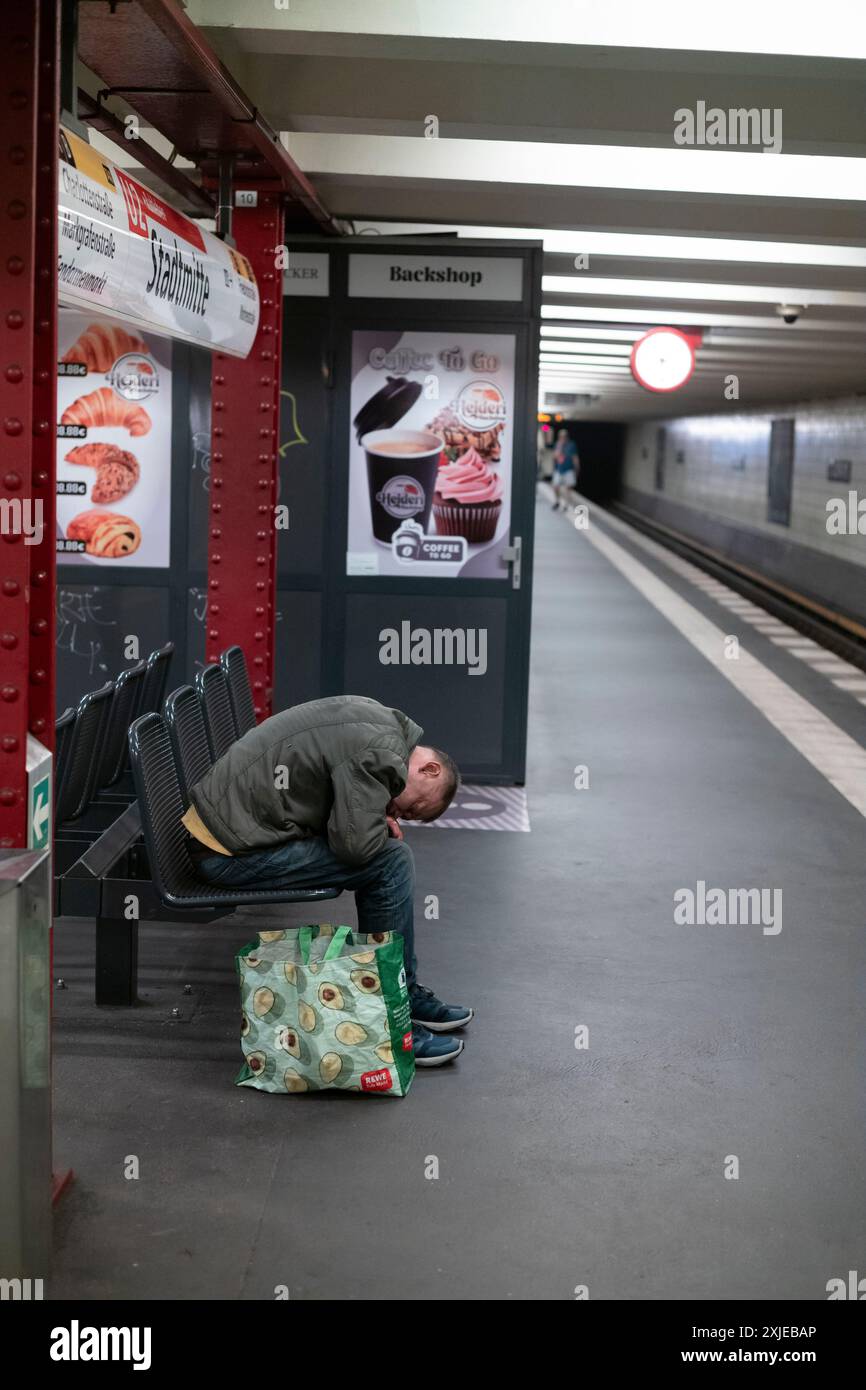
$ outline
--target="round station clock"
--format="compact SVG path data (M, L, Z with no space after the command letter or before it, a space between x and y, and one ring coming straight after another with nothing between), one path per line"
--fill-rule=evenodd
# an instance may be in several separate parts
M679 389L688 381L694 369L695 359L692 343L681 331L672 328L660 327L649 330L635 342L631 353L630 364L632 373L637 382L646 389L656 392L669 392Z

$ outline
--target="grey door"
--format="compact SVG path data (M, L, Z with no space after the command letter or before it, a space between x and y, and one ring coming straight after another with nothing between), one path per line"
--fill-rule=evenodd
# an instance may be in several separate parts
M789 527L791 508L794 459L795 418L781 418L772 421L769 451L767 521Z

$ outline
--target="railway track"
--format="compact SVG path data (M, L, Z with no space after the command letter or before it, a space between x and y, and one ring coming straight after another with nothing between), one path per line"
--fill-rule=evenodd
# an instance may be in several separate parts
M866 627L861 623L744 566L730 560L708 547L620 503L611 503L606 507L612 514L717 579L843 659L866 672Z

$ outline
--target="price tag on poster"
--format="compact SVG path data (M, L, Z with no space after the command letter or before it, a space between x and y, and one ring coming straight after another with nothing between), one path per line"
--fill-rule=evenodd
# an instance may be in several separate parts
M347 574L359 576L412 574L417 577L451 579L461 577L507 580L509 573L501 555L509 540L514 409L514 335L478 333L466 329L455 333L356 330L352 342L352 365Z
M163 338L72 310L60 310L58 332L57 511L57 549L59 562L104 566L128 565L167 568L170 562L171 384L170 345Z

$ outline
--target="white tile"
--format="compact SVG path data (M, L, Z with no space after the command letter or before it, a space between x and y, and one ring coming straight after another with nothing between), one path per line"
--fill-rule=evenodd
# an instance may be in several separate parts
M813 660L809 662L813 669L823 674L838 676L850 676L855 669L845 662L839 659L829 657L825 660Z

